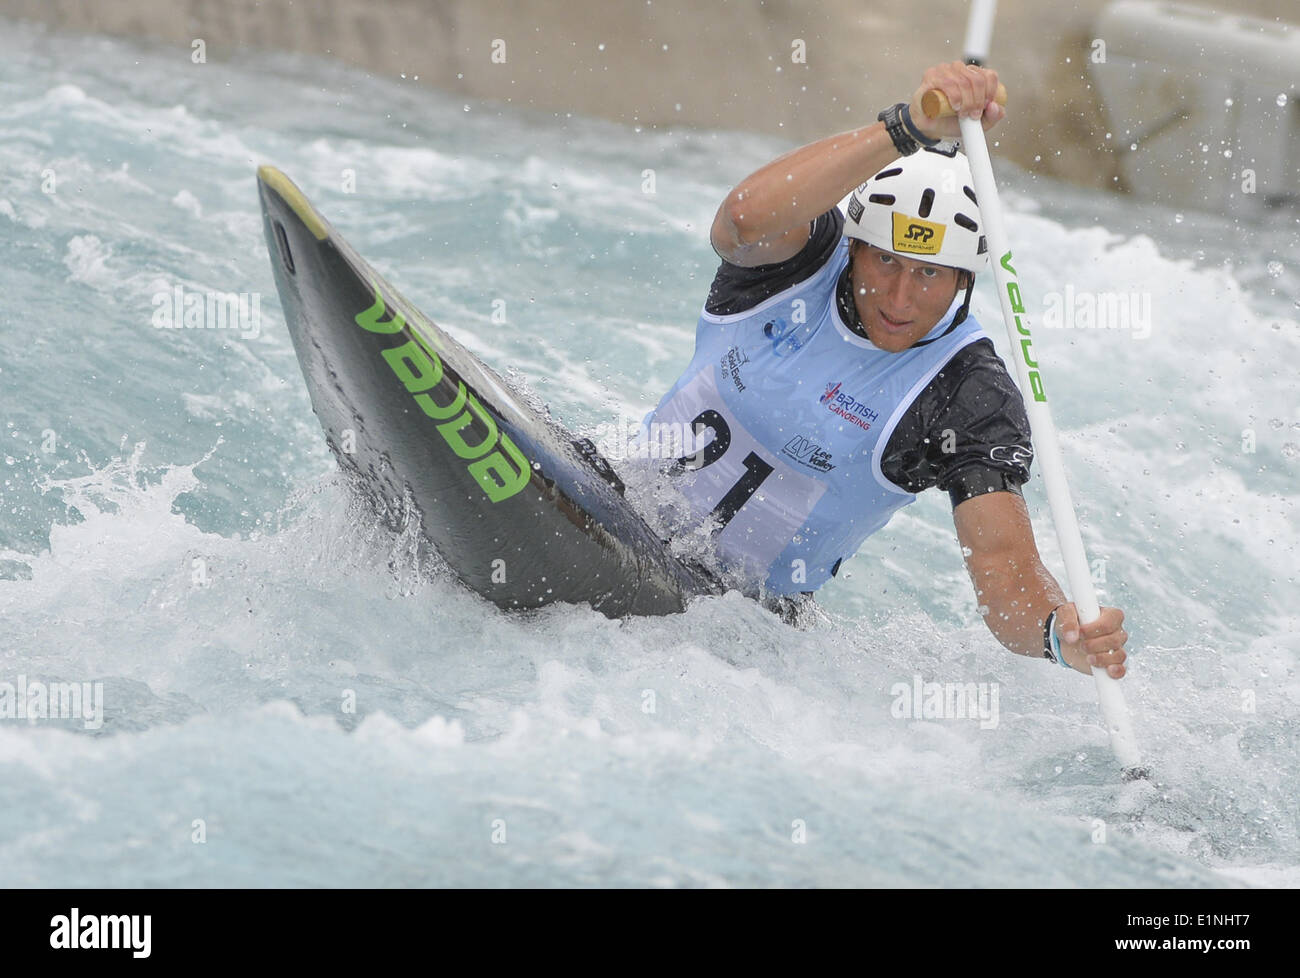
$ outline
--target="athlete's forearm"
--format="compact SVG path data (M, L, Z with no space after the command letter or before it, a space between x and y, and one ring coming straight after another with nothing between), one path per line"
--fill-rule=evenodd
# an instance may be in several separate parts
M1045 620L1052 610L1067 601L1061 587L1038 559L1028 559L1017 561L1008 559L1000 565L991 563L971 569L977 600L987 626L1000 643L1009 650L1018 654L1041 657L1043 653Z
M749 245L784 233L809 222L835 205L857 186L898 157L898 153L882 122L876 122L868 126L830 136L787 153L759 169L739 183L727 196L726 207L741 244Z

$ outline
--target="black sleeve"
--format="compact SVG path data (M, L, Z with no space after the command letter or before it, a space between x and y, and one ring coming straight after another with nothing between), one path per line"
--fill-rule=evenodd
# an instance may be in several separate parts
M737 266L723 259L714 279L704 308L712 315L731 315L753 308L766 299L810 277L831 259L842 236L844 217L836 206L810 222L810 238L799 253L785 261L751 267Z
M989 339L981 339L958 351L910 406L891 435L882 458L882 474L901 487L915 494L933 485L949 493L953 506L986 492L1011 491L1020 494L1020 486L1028 480L1033 452L1027 415L1020 392Z

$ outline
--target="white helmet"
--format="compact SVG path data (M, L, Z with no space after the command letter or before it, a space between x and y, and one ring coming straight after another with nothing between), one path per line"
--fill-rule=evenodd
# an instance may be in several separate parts
M964 154L924 148L917 153L899 158L859 186L848 198L844 236L864 241L890 252L976 273L988 265L988 246L982 228L969 165Z

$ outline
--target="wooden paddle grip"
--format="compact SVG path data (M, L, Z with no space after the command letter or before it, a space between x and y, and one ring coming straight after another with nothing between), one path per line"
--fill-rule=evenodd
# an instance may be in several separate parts
M952 107L943 91L938 89L931 89L922 96L921 103L922 109L928 118L936 118L956 116L956 112ZM995 101L1005 108L1007 100L1007 93L1004 85L999 83L995 96Z

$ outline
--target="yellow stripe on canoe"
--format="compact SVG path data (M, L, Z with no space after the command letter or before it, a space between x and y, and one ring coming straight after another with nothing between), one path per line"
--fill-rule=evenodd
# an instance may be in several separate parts
M257 171L259 181L274 190L288 205L317 240L326 240L329 235L328 225L313 207L298 187L281 170L269 165L261 165Z

